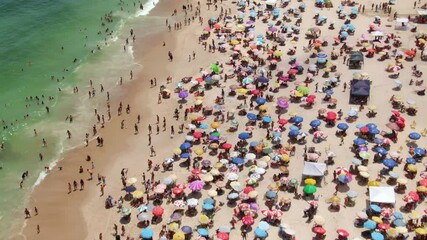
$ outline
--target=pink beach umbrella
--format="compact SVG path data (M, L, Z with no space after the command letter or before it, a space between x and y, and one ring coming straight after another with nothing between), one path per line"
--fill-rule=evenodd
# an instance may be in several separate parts
M203 188L205 184L203 181L197 180L192 182L191 182L189 186L189 189L193 191L193 192L197 192L203 189Z

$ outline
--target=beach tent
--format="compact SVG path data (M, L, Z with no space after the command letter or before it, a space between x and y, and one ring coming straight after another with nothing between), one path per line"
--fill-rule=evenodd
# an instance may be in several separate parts
M361 69L362 65L364 61L364 57L362 52L354 51L350 54L348 65L350 70L351 69Z
M370 202L383 203L395 203L395 196L394 187L369 187L369 192Z
M326 165L325 163L321 163L305 162L304 164L303 175L308 176L318 176L323 177L326 170Z
M278 0L267 0L266 3L266 5L267 9L271 10L271 9L275 8L277 1Z
M370 95L370 81L368 80L352 80L351 82L350 99L350 103L353 104L358 104L363 103L363 104L367 103L368 99Z
M397 18L395 21L395 29L398 30L407 30L409 22L409 19L407 18Z
M427 23L427 10L423 9L418 9L417 11L418 15L416 17L416 23Z

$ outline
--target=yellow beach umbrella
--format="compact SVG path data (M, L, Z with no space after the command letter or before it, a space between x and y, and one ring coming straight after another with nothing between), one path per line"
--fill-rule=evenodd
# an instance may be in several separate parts
M397 226L399 227L396 227L397 232L401 234L405 234L408 233L408 229L406 227L402 226Z
M242 95L246 94L248 91L248 90L243 88L239 88L237 91L237 93L241 94Z
M214 168L210 171L210 173L211 175L216 176L220 175L220 173L218 169Z
M368 182L368 186L380 186L380 183L378 181L372 180Z
M233 39L235 40L231 40L230 43L230 44L235 45L241 44L240 43L240 41Z
M370 109L372 111L377 109L377 107L373 105L371 105L367 107L369 111Z
M215 129L220 127L222 125L218 122L212 122L210 126Z
M173 240L185 240L185 235L184 233L180 231L181 232L176 232L173 236Z
M423 186L419 186L415 189L419 192L424 192L422 193L427 192L427 187Z
M200 105L204 102L201 100L197 100L193 103L196 105Z
M200 215L198 220L200 220L198 221L202 224L206 224L209 223L210 219L209 220L208 216L204 215Z
M203 149L199 148L197 149L196 150L195 148L194 153L199 156L203 154L204 153Z
M290 111L289 115L292 117L296 116L298 114L294 111Z
M341 198L337 196L334 196L330 198L327 200L328 203L332 203L336 204L341 202Z
M171 231L175 231L179 229L179 227L178 223L174 222L171 223L167 225L167 229Z
M407 167L407 171L410 172L417 172L417 167L414 165L408 165Z
M377 216L373 216L372 218L372 222L373 221L377 223L382 223L383 222L381 218Z
M217 163L214 163L213 167L216 169L223 167L224 164L220 162L215 162Z
M178 154L177 155L182 153L181 149L177 148L176 148L173 150L174 154Z
M419 212L413 211L409 214L409 218L412 219L418 219L422 216L418 213Z
M265 105L261 105L260 107L259 105L259 110L262 111L263 111L267 110L267 106Z
M143 197L144 193L142 191L137 190L136 192L135 190L132 194L134 198L139 198Z
M212 189L213 190L209 190L207 194L209 197L216 197L218 195L217 191Z
M282 155L281 156L281 160L286 163L287 163L291 160L290 159L289 155L285 154L284 154Z
M316 185L316 180L312 178L308 178L304 180L304 183L308 185Z
M386 232L389 237L393 237L393 238L398 236L399 234L399 233L396 228L389 228Z
M426 235L427 233L427 229L423 228L416 228L415 231L416 234L421 235Z

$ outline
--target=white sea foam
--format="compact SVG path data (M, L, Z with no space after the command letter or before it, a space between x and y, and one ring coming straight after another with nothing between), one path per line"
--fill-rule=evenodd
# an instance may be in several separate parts
M130 55L133 60L134 58L134 53L133 46L128 46L127 49L127 51Z
M144 8L143 10L139 10L136 14L137 18L139 16L145 16L149 14L152 9L154 9L157 4L158 4L159 0L149 0L145 5L144 3Z

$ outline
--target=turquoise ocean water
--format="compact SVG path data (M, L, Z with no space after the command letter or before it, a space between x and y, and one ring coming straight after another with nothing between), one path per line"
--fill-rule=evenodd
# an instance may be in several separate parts
M160 21L154 17L145 17L158 1L106 0L1 0L0 8L0 142L4 144L4 149L0 151L0 227L0 239L6 239L13 224L18 225L23 217L23 206L34 186L42 180L44 167L55 163L62 152L82 143L84 133L90 129L89 121L93 119L93 109L101 104L95 100L89 102L86 95L77 97L73 92L74 85L87 92L90 78L99 94L99 83L103 84L106 91L114 92L119 76L128 76L130 68L137 65L134 61L131 47L123 51L124 38L129 37L130 28L147 25L147 30L153 30L160 26ZM28 169L30 173L23 190L18 189L22 173ZM65 131L70 128L75 140L67 142ZM65 116L73 114L75 121L71 124L65 121ZM42 148L42 137L48 141L48 148ZM111 16L111 22L105 20L106 14ZM144 4L144 11L139 9L140 3ZM43 154L43 161L39 161L39 153ZM37 129L38 136L34 136L33 129ZM50 114L46 112L46 107L50 107ZM114 32L109 36L107 29Z

